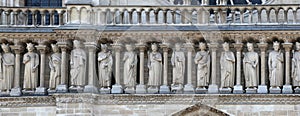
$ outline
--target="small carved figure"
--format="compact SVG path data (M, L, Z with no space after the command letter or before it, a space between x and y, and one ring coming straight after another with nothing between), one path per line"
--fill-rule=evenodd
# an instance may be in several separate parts
M283 53L279 50L280 48L280 43L276 41L276 42L273 43L273 46L274 50L269 53L268 66L269 64L269 74L270 86L274 88L277 88L283 85L283 61L284 63Z
M108 51L107 45L105 44L101 44L101 52L98 53L98 60L99 76L99 83L101 88L110 88L111 84L112 68L113 64L113 60L111 51Z
M51 70L50 71L49 89L50 90L54 90L57 86L58 85L60 84L61 74L61 53L59 53L59 49L57 45L55 44L51 44L52 50L53 50L53 54L49 57L49 66Z
M197 65L197 87L202 88L204 88L208 86L209 85L210 71L210 55L209 51L205 51L206 47L206 44L202 42L200 43L199 44L200 51L197 52L194 60L196 65Z
M229 45L226 41L223 45L223 48L224 50L221 54L220 62L221 66L221 86L219 87L224 88L232 88L234 86L235 72L235 57L233 52L229 50Z
M69 88L75 88L75 87L79 88L83 87L86 83L86 63L87 57L85 52L81 47L81 42L77 40L75 40L73 41L74 45L74 49L71 52L70 62L71 68L70 72L71 76L71 87Z
M24 79L24 81L23 86L24 90L33 90L37 87L38 75L39 58L39 56L38 54L34 52L34 44L30 43L27 43L27 48L28 52L23 56L23 64L25 64Z

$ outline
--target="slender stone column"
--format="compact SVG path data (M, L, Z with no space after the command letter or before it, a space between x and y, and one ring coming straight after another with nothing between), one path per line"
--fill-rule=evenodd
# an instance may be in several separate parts
M212 63L211 78L211 83L208 88L208 93L212 94L216 94L220 91L218 91L217 79L216 81L217 75L217 69L216 71L217 65L217 55L218 43L212 43L208 45L210 46L209 47L210 49L212 54L211 55L212 59Z
M138 80L140 81L139 85L136 86L136 93L138 94L142 94L147 93L145 84L143 83L145 83L144 78L144 53L146 49L146 44L144 43L139 43L136 45L139 49L140 53L140 58L139 56L140 60L140 68L139 73L140 71L139 75L140 79Z
M285 85L283 86L282 93L286 94L290 94L293 93L292 86L290 82L291 78L290 80L290 51L292 48L292 43L286 42L287 43L283 43L283 46L285 50Z
M259 49L260 47L261 55L261 69L260 67L261 71L261 83L258 87L258 91L256 92L261 93L268 93L268 89L266 83L265 84L266 78L266 67L267 69L266 64L266 57L265 59L266 55L266 52L268 45L267 43L262 42L258 44Z
M86 93L99 93L98 88L95 86L97 85L96 82L97 82L96 80L97 76L96 71L97 73L96 68L96 63L97 65L96 61L95 56L96 58L96 51L98 48L97 43L95 42L85 42L84 44L86 48L87 48L89 53L88 60L88 85L85 86L84 91Z
M115 79L116 77L115 83L116 81L115 85L112 86L112 91L110 92L114 94L123 93L123 89L121 85L120 76L120 54L122 47L123 46L119 43L116 43L112 44L112 46L115 52Z
M21 96L22 92L21 94L20 80L21 64L21 53L22 53L24 48L22 47L24 46L19 45L15 45L10 47L14 50L15 54L15 71L14 86L11 90L10 95L11 96Z
M160 45L163 50L163 64L164 62L163 67L163 83L161 87L160 85L160 88L159 93L163 94L167 94L170 93L170 87L168 85L168 57L169 45L170 47L169 43L166 43L164 42Z
M241 84L241 76L242 78L241 73L241 53L243 46L243 44L241 43L238 43L234 44L234 46L235 47L237 51L236 55L237 59L237 60L236 64L237 62L236 72L237 76L236 74L236 85L234 87L233 93L237 93L238 94L243 93L243 86Z
M40 53L40 86L37 88L36 89L35 94L41 95L45 95L46 93L46 89L44 85L45 81L45 59L46 61L45 56L47 50L47 46L45 45L39 44L41 45L36 46L37 49Z
M192 83L192 60L193 62L192 57L192 53L194 50L194 48L193 43L189 42L187 42L185 47L186 47L188 51L187 56L187 83L184 87L184 93L192 94L196 92L195 91L194 87Z
M61 49L62 54L60 55L62 55L61 70L61 81L59 85L58 86L57 85L56 92L60 93L64 93L68 92L68 67L69 65L67 59L67 55L70 48L68 43L66 42L59 42L57 43L58 45Z

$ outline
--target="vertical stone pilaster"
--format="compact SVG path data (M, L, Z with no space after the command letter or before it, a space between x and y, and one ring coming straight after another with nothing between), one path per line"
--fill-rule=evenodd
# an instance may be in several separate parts
M122 44L118 43L114 43L113 45L112 43L112 46L115 52L115 80L116 78L115 83L116 81L115 85L112 86L112 88L111 93L116 94L118 94L123 93L123 89L121 85L120 76L120 53L122 48Z
M47 50L47 46L45 45L39 44L41 45L36 46L37 49L40 53L40 60L41 58L40 63L40 86L37 88L36 89L35 94L40 95L45 95L46 93L46 89L44 85L45 85L45 59L46 61L45 56Z
M290 94L294 92L293 91L290 79L290 51L292 48L292 43L286 42L287 43L283 43L283 46L285 50L285 85L283 86L282 93L286 94Z
M212 94L216 94L220 91L218 91L217 79L216 81L217 77L217 69L216 71L217 65L217 55L218 43L213 43L209 44L209 47L211 51L212 55L211 54L212 59L212 63L211 78L211 83L208 88L208 93Z
M88 50L88 85L85 86L84 91L86 93L99 93L96 82L99 82L95 79L97 78L96 69L96 63L97 65L96 61L95 56L96 58L96 51L98 48L98 47L96 42L85 42L84 44L85 46Z
M167 94L170 93L170 87L168 85L168 57L169 45L170 47L169 43L166 43L164 42L160 45L163 50L163 64L164 62L163 67L163 83L161 87L160 85L160 88L159 93L163 94Z
M10 47L14 50L15 56L15 73L14 77L15 75L14 82L14 87L11 89L10 96L21 96L22 92L21 94L20 80L21 64L21 53L22 53L24 48L22 47L24 46L19 45L15 45Z
M146 44L144 43L139 43L135 45L139 48L140 59L140 63L139 61L140 65L139 76L140 80L139 78L140 81L138 85L136 87L136 93L139 94L143 94L147 93L145 84L144 73L144 53L146 49Z
M266 78L266 52L268 45L267 43L262 42L258 44L259 49L260 47L261 55L261 69L260 67L261 71L260 69L261 73L261 83L258 87L258 91L257 92L261 94L263 94L268 93L268 89L266 83L265 84Z
M62 55L61 70L61 81L59 85L57 86L56 91L56 92L60 93L64 93L68 92L68 71L69 73L68 69L68 65L69 66L67 57L68 57L67 55L70 48L68 43L66 42L59 42L57 43L58 45L61 49L62 54L60 55Z
M241 43L236 43L235 45L234 43L234 48L236 48L236 54L237 60L236 64L237 62L236 72L237 76L236 74L236 85L234 87L233 93L237 93L238 94L243 93L243 86L241 84L241 76L242 78L241 74L241 70L242 72L241 67L242 66L241 63L242 59L241 58L241 53L243 46L243 44Z
M188 51L187 56L187 83L184 87L184 93L188 93L191 94L195 93L194 87L192 83L192 60L193 62L192 57L192 53L194 50L194 48L193 43L189 42L187 42L185 47L186 47Z

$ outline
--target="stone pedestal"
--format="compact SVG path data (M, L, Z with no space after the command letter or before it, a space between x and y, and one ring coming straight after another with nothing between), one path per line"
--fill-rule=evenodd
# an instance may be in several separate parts
M149 87L147 90L148 93L151 94L158 94L159 92L159 91L158 87Z
M232 89L230 88L220 88L219 90L220 94L228 94L232 93Z
M164 85L160 86L160 88L159 93L162 94L169 94L170 92L170 87L166 85Z
M233 93L236 94L240 94L244 93L243 86L239 85L235 85L234 88Z
M281 89L278 87L270 87L269 92L270 90L270 94L280 94L281 93Z
M67 93L68 92L67 85L58 85L56 88L56 92L59 93Z
M86 85L84 88L84 92L87 93L99 93L98 88L96 86L92 85Z
M147 93L146 88L146 87L147 86L143 85L140 84L136 86L136 94L143 94Z
M212 85L209 85L208 89L208 93L211 94L218 94L219 93L218 89L218 85L214 84L210 84Z
M208 93L208 91L204 86L203 88L199 87L197 89L196 87L195 93L200 94L204 94Z
M181 85L172 85L171 88L171 93L178 94L184 93L183 92L183 86Z
M0 97L9 97L10 96L10 92L3 91L5 92L0 92Z
M116 84L112 86L112 88L111 93L114 94L119 94L123 93L123 89L121 85Z
M133 87L126 87L124 90L125 93L128 94L135 94L135 88Z
M300 94L300 88L298 87L297 86L294 90L295 95L296 94Z
M22 90L23 95L26 96L34 96L35 95L35 91L33 90Z
M102 94L110 94L111 93L111 89L109 88L101 88L99 90L101 95Z
M186 84L184 87L184 94L194 94L195 92L194 88L192 84Z
M21 96L22 94L21 89L19 88L12 88L10 94L10 96Z
M292 94L293 92L292 86L290 85L284 85L282 91L283 94Z
M55 91L57 90L52 90L48 89L47 91L48 95L52 95L57 92Z
M71 86L69 89L70 93L83 93L84 89L83 87L77 86L78 87Z
M36 88L36 89L34 94L37 95L46 95L47 93L46 88L44 87L40 87Z
M247 94L256 94L257 92L257 88L247 88L246 91Z
M262 94L267 94L268 93L268 89L266 85L259 85L258 88L257 93Z

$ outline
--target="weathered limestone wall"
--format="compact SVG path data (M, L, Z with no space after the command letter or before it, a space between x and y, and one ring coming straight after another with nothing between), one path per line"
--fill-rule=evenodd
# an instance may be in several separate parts
M54 106L47 106L43 107L14 107L0 108L0 116L55 116L56 114L56 107Z

